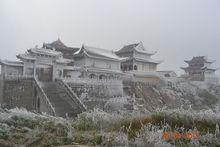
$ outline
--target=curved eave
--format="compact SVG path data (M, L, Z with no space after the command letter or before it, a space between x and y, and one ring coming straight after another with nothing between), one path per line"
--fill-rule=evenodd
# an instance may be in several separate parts
M135 48L136 53L137 52L146 54L151 56L156 54L158 52L156 51L151 51L153 52L147 51L142 51L138 50Z
M24 67L23 62L16 61L12 61L2 60L0 58L0 65L14 66L23 67L23 65Z
M210 63L211 64L217 61L215 60L210 61L212 60L208 61L206 61L206 63Z
M189 69L186 67L179 67L182 69L186 71L187 70Z
M24 57L20 54L16 56L18 59L25 60L35 61L37 59L33 58L26 58Z
M62 56L62 54L63 53L59 52L56 54L51 53L47 52L42 52L42 53L35 51L31 49L26 50L30 53L40 55L45 55L49 56L54 57ZM45 50L47 50L46 48Z
M192 62L189 60L184 60L184 62L188 63Z
M209 68L205 67L201 69L214 71L218 70L218 68Z

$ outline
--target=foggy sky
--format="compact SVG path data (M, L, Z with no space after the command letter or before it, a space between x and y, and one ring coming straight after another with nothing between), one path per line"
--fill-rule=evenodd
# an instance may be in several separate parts
M156 59L161 59L165 61L159 66L158 70L174 70L180 74L184 72L179 68L186 65L183 60L192 58L193 56L204 55L218 61L212 66L220 67L220 0L0 0L0 59L6 59L15 60L18 53L23 53L28 49L36 45L41 46L43 42L51 42L57 40L58 36L67 46L75 47L79 47L83 44L109 49L117 50L128 44L142 41L148 50L155 50L159 53L152 57Z

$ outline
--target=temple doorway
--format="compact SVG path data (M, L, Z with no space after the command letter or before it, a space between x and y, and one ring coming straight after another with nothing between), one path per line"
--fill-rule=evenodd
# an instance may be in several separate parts
M52 68L50 67L48 68L37 68L36 71L36 75L39 81L52 81Z

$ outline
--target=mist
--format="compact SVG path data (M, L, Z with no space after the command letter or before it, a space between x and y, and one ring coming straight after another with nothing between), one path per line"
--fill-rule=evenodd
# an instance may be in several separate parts
M0 59L16 60L16 55L24 52L29 48L36 46L34 45L42 46L43 42L51 42L57 40L58 36L67 46L76 47L81 47L82 44L99 47L111 50L118 50L125 45L142 41L145 46L148 50L154 50L158 52L153 58L165 61L159 65L158 70L173 70L180 74L184 72L179 68L187 66L183 61L190 59L194 56L206 56L210 59L217 60L213 67L220 67L220 1L216 0L154 0L113 0L109 1L105 0L21 0L0 0Z

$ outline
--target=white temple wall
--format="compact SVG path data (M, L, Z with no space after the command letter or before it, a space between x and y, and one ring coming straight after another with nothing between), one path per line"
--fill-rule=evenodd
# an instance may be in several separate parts
M80 66L78 67L82 66L81 67L84 66L85 66L85 58L76 58L74 62L75 67L76 66Z
M63 72L64 66L60 64L54 64L53 67L53 75L52 79L55 80L57 78L62 78L63 76Z
M4 71L3 70L4 73L2 74L9 75L22 75L23 73L23 67L11 66L7 66L5 65L2 67Z
M219 77L217 75L213 74L205 74L205 81L206 83L219 84Z
M85 63L87 64L84 64L88 67L104 68L108 69L119 70L120 68L120 62L117 61L105 60L90 58L86 58Z
M34 63L28 62L24 62L24 75L33 75L33 73Z
M65 72L64 76L68 78L80 78L78 77L82 74L81 71L73 70L75 71L65 71L64 69L64 74Z
M36 56L36 64L48 64L52 65L53 63L53 61L54 59L50 57L38 56Z
M153 72L157 70L157 64L147 63L135 61L134 64L135 66L136 64L138 68L137 71L139 71L144 72L142 71L147 72Z

